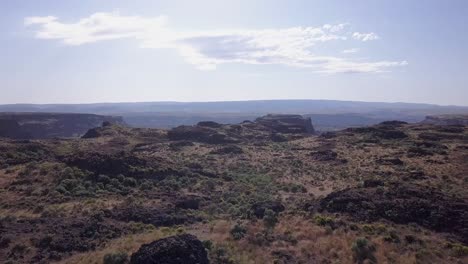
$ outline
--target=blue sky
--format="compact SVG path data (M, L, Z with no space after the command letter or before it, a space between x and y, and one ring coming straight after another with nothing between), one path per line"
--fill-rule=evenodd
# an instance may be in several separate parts
M79 103L102 102L249 100L256 99L325 99L392 102L418 102L442 104L468 105L468 30L468 2L463 0L437 1L427 0L357 1L272 1L221 1L209 0L187 1L114 1L94 0L44 1L6 0L0 3L0 103Z

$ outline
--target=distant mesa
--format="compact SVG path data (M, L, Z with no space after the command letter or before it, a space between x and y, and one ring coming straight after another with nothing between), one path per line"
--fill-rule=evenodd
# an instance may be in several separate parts
M255 122L245 121L240 124L223 125L210 121L199 122L196 126L179 126L169 130L167 134L169 139L175 141L179 140L201 142L211 144L221 144L238 143L245 140L260 141L266 139L278 142L287 141L287 138L281 134L292 136L303 136L316 134L310 118L305 118L299 115L276 115L270 114L256 119Z
M0 113L0 137L4 137L18 139L42 139L60 137L78 137L84 134L90 129L102 125L109 125L112 123L125 124L122 117L87 114L53 113Z
M305 118L300 115L288 115L274 114L270 114L256 119L255 122L260 124L273 130L280 133L302 133L315 134L315 130L313 126L310 118Z
M212 121L202 121L198 123L197 126L205 127L218 128L222 126L222 125L216 122Z
M408 122L401 121L397 120L393 120L389 121L385 121L380 123L379 125L390 126L400 126L408 124Z

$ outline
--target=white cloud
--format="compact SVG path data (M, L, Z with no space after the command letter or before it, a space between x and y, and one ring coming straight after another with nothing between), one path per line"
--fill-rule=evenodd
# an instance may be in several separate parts
M54 16L25 18L24 25L38 27L36 37L42 39L55 39L60 40L67 45L81 45L100 41L130 38L138 40L142 48L174 48L189 63L202 70L214 70L218 65L228 63L259 64L274 64L305 68L318 72L334 73L339 72L381 72L390 67L406 65L406 62L399 62L379 61L375 62L361 61L354 61L336 56L323 56L314 52L319 45L332 41L346 41L349 33L345 32L347 24L341 24L333 25L327 24L320 27L298 27L278 29L248 30L250 29L206 31L180 31L174 30L169 27L165 16L150 18L135 16L123 16L117 13L97 13L73 23L62 23ZM352 36L363 41L379 38L373 33L363 34L355 32Z
M342 51L342 53L347 54L353 53L357 53L359 50L359 48L352 48L350 49L346 49Z
M366 42L367 41L375 40L379 39L379 36L376 34L372 32L370 33L366 33L354 32L352 36L354 39Z
M36 34L36 38L47 39L61 39L65 44L72 45L78 45L105 40L125 38L130 38L145 39L146 36L155 35L165 26L166 17L162 16L151 18L144 18L136 16L121 16L117 13L95 13L88 17L81 19L77 22L67 24L59 22L57 18L52 16L44 17L30 17L26 18L24 23L28 26L39 24L40 28Z

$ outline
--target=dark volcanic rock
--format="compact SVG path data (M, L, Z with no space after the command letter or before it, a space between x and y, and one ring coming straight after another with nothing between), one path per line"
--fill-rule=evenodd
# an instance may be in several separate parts
M376 160L376 162L382 165L402 165L404 164L402 160L398 158L380 158Z
M395 126L381 125L376 125L378 126L370 127L349 128L345 131L363 134L369 134L374 137L383 139L387 139L391 140L396 139L403 139L408 137L405 133L399 130L395 129Z
M314 159L318 161L332 161L337 159L337 153L331 150L318 150L320 151L315 151L310 153L310 154L313 158Z
M101 133L99 133L99 129L97 128L93 128L89 130L82 136L83 139L92 138L97 138L101 136Z
M329 195L320 202L320 209L332 212L341 212L350 214L359 219L367 221L375 221L382 218L392 221L399 224L417 223L425 227L436 231L452 233L465 243L468 243L468 201L447 195L439 191L427 187L414 184L395 185L384 188L371 185L363 188L356 188L335 192Z
M386 139L402 139L408 137L404 132L397 130L379 130L375 135L381 138Z
M222 127L222 125L216 122L212 121L204 121L197 123L197 126L203 127L207 127L216 128Z
M107 127L112 126L112 122L108 121L104 121L101 126L103 127Z
M391 126L401 126L409 123L406 122L397 120L393 120L391 121L385 121L380 123L380 125Z
M363 181L363 186L366 187L373 187L382 186L384 185L383 181L376 179L367 179Z
M96 152L89 153L82 153L78 155L74 155L70 156L64 158L64 162L70 166L75 166L83 170L86 170L94 173L97 175L101 174L108 175L116 175L121 174L129 176L129 175L140 176L138 172L135 168L140 167L147 167L147 160L140 159L136 156L129 153L122 152L115 154L107 154Z
M252 210L255 216L260 219L263 218L264 214L267 209L269 209L277 213L281 212L285 210L285 208L283 204L277 201L267 201L265 202L259 202L253 205L252 206Z
M175 203L175 207L177 208L184 209L190 209L195 210L199 209L200 203L200 199L197 197L186 197L184 198L179 200Z
M425 140L433 141L437 141L453 139L463 139L464 137L463 135L455 134L451 133L451 134L438 133L428 132L423 132L418 135L419 138Z
M274 142L285 142L289 140L284 136L280 134L276 133L273 133L270 137L270 139Z
M439 126L435 129L440 132L451 133L463 133L465 129L464 130L464 126L456 125L453 125L449 126Z
M431 156L435 154L444 155L448 154L447 153L447 146L444 145L437 142L426 141L422 141L418 142L414 142L414 145L409 147L408 152L408 157L427 156Z
M264 126L276 132L283 133L305 133L314 134L315 131L310 118L305 118L299 115L276 115L270 114L256 119L255 122Z
M408 148L408 155L409 157L426 156L431 156L435 153L425 148L415 146Z
M169 144L169 146L171 149L176 151L181 150L185 147L194 146L194 143L190 141L177 141Z
M222 147L217 149L210 152L212 154L240 154L244 153L243 149L237 146L233 145L229 145L229 146Z
M206 127L200 126L179 126L168 131L168 136L170 140L181 140L201 142L205 143L214 144L218 144L237 143L237 141L231 138L224 134L220 133L214 129Z
M323 133L319 136L322 138L331 139L331 138L335 138L337 136L336 132L329 132L331 131Z
M205 264L209 264L207 253L201 241L194 236L189 234L183 234L162 239L152 242L153 243L143 245L138 251L131 256L130 264Z

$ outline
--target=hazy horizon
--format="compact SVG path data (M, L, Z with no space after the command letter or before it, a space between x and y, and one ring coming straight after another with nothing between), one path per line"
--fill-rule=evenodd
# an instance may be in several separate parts
M196 101L177 101L173 100L153 101L107 101L85 102L54 103L29 103L25 102L11 103L0 103L0 105L37 105L41 106L52 105L88 105L111 104L176 104L206 103L220 103L227 102L225 103L246 102L264 102L287 101L308 101L315 102L322 101L335 102L333 101L340 102L367 103L386 104L397 104L420 105L440 106L445 107L445 106L452 107L468 107L468 104L464 105L448 104L441 104L421 102L387 101L389 102L379 101L368 101L350 100L328 99L319 99L307 98L301 99L298 98L294 99L267 99L225 100L218 100Z

